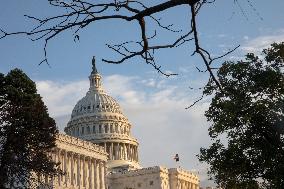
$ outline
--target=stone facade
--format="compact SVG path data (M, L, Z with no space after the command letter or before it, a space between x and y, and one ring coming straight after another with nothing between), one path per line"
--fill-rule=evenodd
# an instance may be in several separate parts
M132 126L122 111L118 103L110 96L106 94L102 87L101 76L98 72L95 66L95 58L92 59L93 69L89 77L90 83L90 87L85 97L78 101L72 112L71 118L64 130L67 135L59 134L57 140L57 146L51 154L51 158L55 161L60 163L61 168L66 174L57 178L49 178L42 176L41 180L54 188L63 189L63 188L80 189L199 189L199 181L198 176L188 171L178 168L173 168L169 169L159 166L146 168L142 168L139 164L138 151L138 142L131 134L131 130Z
M105 182L106 168L107 154L104 149L104 148L100 146L87 141L82 140L74 137L62 134L58 134L56 142L56 148L49 154L52 159L56 162L60 162L60 169L65 173L64 175L52 178L46 176L42 176L39 178L44 184L38 188L46 188L51 187L55 189L77 189L81 188L96 189L105 189Z
M179 168L170 168L169 171L169 181L170 185L169 189L198 189L199 187L199 177L195 174L189 171Z
M140 169L115 173L109 173L107 176L107 189L198 189L199 181L198 176L188 171L178 168L173 168L169 169L158 166L154 166L156 167L151 167Z

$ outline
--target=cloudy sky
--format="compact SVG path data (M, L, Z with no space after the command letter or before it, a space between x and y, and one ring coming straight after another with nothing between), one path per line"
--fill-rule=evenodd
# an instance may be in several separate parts
M74 42L72 31L60 35L50 42L47 49L50 67L45 64L38 66L39 62L43 59L43 41L32 42L28 37L22 36L11 37L0 40L0 72L5 73L14 68L20 68L36 81L38 90L49 109L50 115L55 118L60 129L64 128L72 110L77 101L84 96L88 89L88 77L90 73L92 56L96 56L98 69L103 76L103 84L106 91L118 101L122 107L125 114L133 125L132 133L140 141L140 157L141 163L144 167L158 165L173 167L177 166L173 160L174 154L179 153L181 158L180 166L199 172L203 184L207 184L206 165L200 164L196 157L200 147L206 147L211 143L207 133L209 124L203 115L210 103L210 97L205 98L189 110L184 109L200 97L201 92L198 88L203 86L208 76L207 73L199 73L195 67L203 68L202 63L199 57L191 55L191 43L175 49L166 50L156 53L156 61L164 71L177 73L177 76L166 78L156 72L151 66L146 64L140 59L131 59L120 65L113 65L102 63L101 58L115 59L119 56L106 47L106 43L114 44L125 41L139 39L139 31L136 23L128 23L117 21L109 21L96 23L80 32L80 41ZM284 25L282 21L284 17L283 9L284 5L284 0L239 0L239 4L231 0L217 0L215 4L208 5L201 10L198 16L198 26L201 43L206 49L216 56L220 55L237 45L241 45L239 49L224 59L231 60L241 59L248 52L253 52L258 54L271 43L284 41ZM32 28L34 22L22 16L26 14L41 17L57 14L60 10L49 7L45 1L31 0L1 0L0 5L0 28L8 32L21 31ZM187 7L179 7L159 15L164 23L174 23L175 27L186 32L189 20ZM175 36L162 30L157 41L172 42ZM149 36L154 30L154 26L149 24L148 30ZM154 3L159 0L152 0L145 3Z

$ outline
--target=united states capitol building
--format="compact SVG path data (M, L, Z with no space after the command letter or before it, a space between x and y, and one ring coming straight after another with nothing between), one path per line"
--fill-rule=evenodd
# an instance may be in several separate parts
M181 168L168 168L157 166L144 168L140 165L138 151L139 143L131 134L132 125L122 111L118 103L104 91L102 84L102 77L98 72L95 65L95 60L93 57L92 64L92 71L89 77L90 87L85 97L78 101L71 114L71 118L64 130L66 134L58 134L56 143L57 147L51 152L51 158L55 161L60 163L60 168L65 174L57 177L51 178L42 175L41 180L47 185L57 189L199 189L199 180L198 176ZM42 189L47 186L42 185Z

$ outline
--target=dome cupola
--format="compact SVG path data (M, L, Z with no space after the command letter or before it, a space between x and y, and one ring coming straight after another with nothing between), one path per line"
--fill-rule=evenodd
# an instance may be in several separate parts
M89 75L90 85L90 90L102 90L103 92L101 81L101 77L96 68L95 61L95 57L93 57L92 62L92 71L90 77Z

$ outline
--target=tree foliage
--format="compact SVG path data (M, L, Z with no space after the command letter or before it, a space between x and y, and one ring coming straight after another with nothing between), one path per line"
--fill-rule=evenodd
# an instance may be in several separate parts
M219 186L230 189L235 188L270 188L277 189L284 188L284 75L283 71L284 61L284 43L272 44L270 48L263 50L263 59L253 54L247 54L245 61L229 62L224 62L216 75L222 86L223 92L216 86L214 82L209 82L204 90L204 94L213 96L209 109L205 114L208 120L212 123L209 129L209 134L214 142L209 148L201 148L199 159L203 162L207 162L210 166L209 173Z
M49 158L48 153L55 145L55 137L58 132L55 122L48 114L47 109L40 96L37 92L35 83L31 80L20 69L14 69L5 76L0 74L0 141L0 188L15 188L18 186L22 186L19 188L30 188L34 180L31 173L51 175L57 174L58 171L55 163Z

